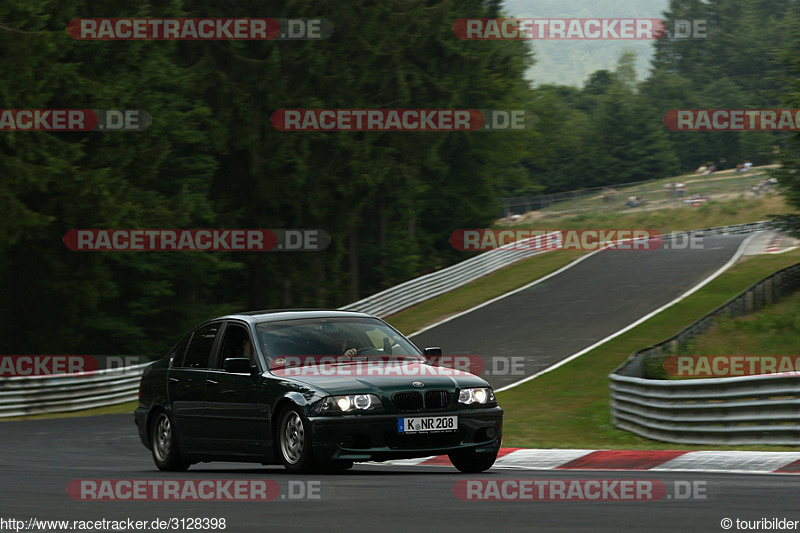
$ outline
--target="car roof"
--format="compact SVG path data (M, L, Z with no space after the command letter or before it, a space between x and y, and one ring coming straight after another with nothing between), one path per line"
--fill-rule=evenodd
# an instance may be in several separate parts
M325 309L278 309L274 310L267 310L249 311L236 313L219 317L213 320L233 319L240 320L250 323L257 323L298 319L321 318L377 318L372 315L366 313Z

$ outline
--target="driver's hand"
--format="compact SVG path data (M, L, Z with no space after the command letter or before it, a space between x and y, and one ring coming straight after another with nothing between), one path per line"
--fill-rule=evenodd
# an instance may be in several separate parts
M347 350L346 350L343 355L350 356L357 355L358 350L355 348L351 348Z

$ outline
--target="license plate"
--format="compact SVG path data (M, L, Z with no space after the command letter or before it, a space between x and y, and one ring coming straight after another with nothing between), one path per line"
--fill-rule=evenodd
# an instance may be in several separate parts
M407 417L398 419L398 433L422 433L445 432L452 432L458 430L458 416L436 416L434 417Z

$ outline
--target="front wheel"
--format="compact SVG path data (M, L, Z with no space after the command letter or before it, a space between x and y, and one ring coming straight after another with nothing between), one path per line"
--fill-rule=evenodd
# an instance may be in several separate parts
M167 471L186 471L191 464L182 458L177 443L172 422L167 413L162 411L154 418L151 428L151 445L153 458L156 465L160 470Z
M277 429L278 445L281 460L287 470L296 474L313 470L316 466L314 462L310 427L309 423L296 407L288 407L280 416Z
M497 450L490 452L478 452L474 450L466 450L455 452L448 455L451 462L458 470L464 473L478 473L483 472L492 467L497 457Z

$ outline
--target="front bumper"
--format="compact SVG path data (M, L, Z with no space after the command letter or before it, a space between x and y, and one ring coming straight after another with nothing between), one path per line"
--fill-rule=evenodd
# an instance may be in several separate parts
M501 445L503 410L499 407L463 409L455 411L396 414L356 415L334 415L310 417L314 446L314 454L319 461L380 461L440 455L470 449L480 452L490 452L498 450ZM408 435L397 433L397 418L413 416L449 416L458 415L458 430L454 432L413 434Z

